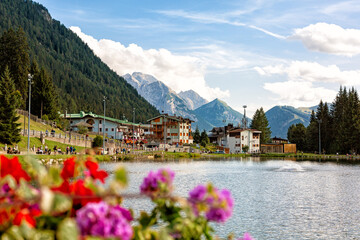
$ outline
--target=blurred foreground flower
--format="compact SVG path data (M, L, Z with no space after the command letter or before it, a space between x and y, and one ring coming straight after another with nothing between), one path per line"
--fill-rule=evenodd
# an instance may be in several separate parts
M127 240L132 238L133 234L133 230L129 222L133 220L129 211L119 206L112 206L102 201L98 203L89 203L84 207L77 211L76 218L77 223L83 236L93 236L109 238L112 237L120 238L122 240Z
M195 215L200 215L204 211L206 218L210 221L220 222L224 222L231 217L233 209L234 201L229 191L225 189L221 190L216 189L210 184L206 185L208 186L200 185L194 188L189 194L189 202L192 207Z
M151 170L147 177L145 177L142 184L140 188L141 193L153 198L170 193L173 189L173 181L175 174L174 172L169 169L160 169L156 172L152 172Z

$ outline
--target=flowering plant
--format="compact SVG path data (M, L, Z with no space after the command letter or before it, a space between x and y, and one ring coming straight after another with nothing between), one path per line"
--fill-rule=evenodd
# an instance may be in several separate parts
M140 193L150 198L155 205L151 212L142 211L138 217L134 216L131 209L127 209L121 206L124 195L120 192L127 184L126 172L124 168L120 168L114 172L113 180L107 180L106 189L103 184L108 176L108 173L100 169L96 161L89 157L71 158L64 161L63 166L55 165L47 168L35 159L29 158L21 165L17 157L11 159L0 155L0 229L1 239L70 239L119 239L124 240L137 239L141 240L154 239L211 239L215 238L210 222L224 222L231 216L234 202L230 192L226 190L218 190L210 184L197 186L191 191L187 199L177 197L172 194L175 173L169 169L161 169L155 172L151 172L144 179L140 187ZM241 239L252 239L247 232Z

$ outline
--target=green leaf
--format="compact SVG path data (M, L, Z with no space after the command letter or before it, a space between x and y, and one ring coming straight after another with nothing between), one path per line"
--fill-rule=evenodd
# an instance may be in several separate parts
M115 182L116 181L121 185L124 187L127 186L128 182L127 173L125 168L123 167L118 168L115 172L114 175Z
M62 240L68 240L79 239L79 230L76 223L75 219L70 218L66 218L60 223L57 232L57 239Z
M48 172L48 176L51 180L51 184L56 185L54 186L60 185L63 180L62 179L60 175L61 170L57 167L56 167L53 166L49 168Z
M71 199L66 196L62 194L55 194L54 198L53 211L57 213L62 212L64 212L70 210L72 206L72 202Z

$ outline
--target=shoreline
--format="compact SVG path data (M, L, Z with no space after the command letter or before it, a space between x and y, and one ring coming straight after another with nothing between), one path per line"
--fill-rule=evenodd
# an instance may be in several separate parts
M148 152L124 154L112 155L87 155L82 153L74 155L63 155L59 154L55 155L44 155L30 154L30 156L41 161L45 164L53 163L58 164L68 158L73 156L84 157L92 156L99 162L142 161L152 161L156 162L190 159L197 160L201 160L205 159L210 160L226 160L234 158L243 158L252 157L260 160L279 159L284 159L292 161L299 161L297 162L306 161L329 162L339 163L360 164L360 155L329 155L305 154L274 154L276 153L268 154L259 154L255 155L251 154L228 154L184 153L179 152L175 153L157 151L159 152ZM29 155L6 154L0 151L0 155L4 155L11 158L17 156L22 161Z

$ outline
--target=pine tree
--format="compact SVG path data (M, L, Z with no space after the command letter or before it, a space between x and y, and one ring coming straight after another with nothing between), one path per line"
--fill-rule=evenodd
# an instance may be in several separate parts
M262 107L259 109L257 109L253 117L250 127L253 129L255 129L261 131L260 139L260 143L266 143L270 141L271 136L271 132L267 118L264 111Z
M305 126L301 123L297 123L299 124L294 124L289 127L287 135L288 139L291 143L296 143L296 146L297 150L305 151L306 149L306 130Z
M23 100L21 106L25 107L27 96L28 78L27 79L30 62L29 61L29 48L25 34L22 28L18 28L17 31L10 29L4 33L0 38L0 73L4 72L6 67L8 67L10 72L10 76L13 80L15 84L16 88L21 94Z
M204 147L208 144L209 144L210 141L209 140L206 130L204 129L200 136L200 142L203 147Z
M10 76L10 70L6 67L0 81L0 142L2 143L11 144L19 142L21 140L19 124L17 121L19 117L16 112L16 110L20 104L21 100L21 96L20 92L16 90L14 82Z
M31 68L31 72L33 75L34 89L33 87L32 97L33 101L32 108L32 113L42 118L46 114L51 120L56 118L57 103L56 99L57 97L53 83L51 78L43 67L38 71L37 63L33 61Z
M318 134L319 134L317 118L316 119L315 113L316 112L312 111L310 119L310 123L307 128L306 131L306 149L307 151L312 152L318 151Z
M195 143L200 143L201 139L200 132L197 126L195 132L193 135L194 144Z

